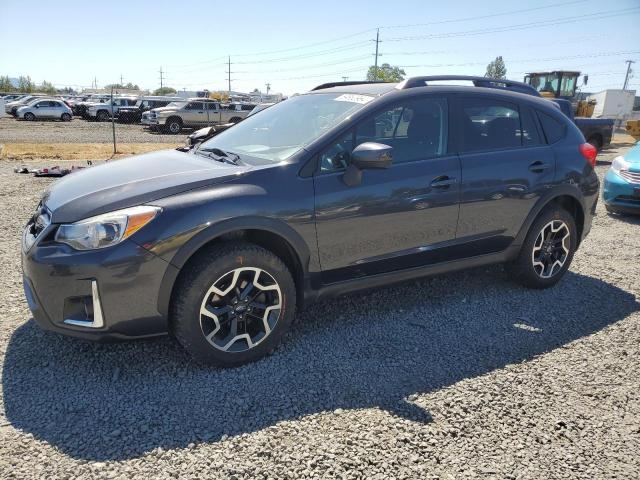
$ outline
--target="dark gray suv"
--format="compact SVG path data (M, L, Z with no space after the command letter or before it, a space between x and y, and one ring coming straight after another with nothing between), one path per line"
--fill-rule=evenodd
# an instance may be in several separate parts
M293 320L296 310L314 301L352 291L459 269L504 262L523 285L542 289L558 283L592 224L600 184L594 170L596 152L570 120L529 86L515 82L472 77L416 77L397 83L327 84L266 109L186 153L169 150L142 155L73 173L52 186L45 194L23 233L24 288L33 316L44 329L95 340L142 338L172 333L187 350L201 361L234 366L257 359L273 350ZM441 79L471 82L469 86L435 85Z

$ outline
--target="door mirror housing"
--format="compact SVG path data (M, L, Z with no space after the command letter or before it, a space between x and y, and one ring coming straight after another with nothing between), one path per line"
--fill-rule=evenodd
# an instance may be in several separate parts
M364 142L356 147L351 154L350 162L343 177L345 184L349 186L355 186L361 184L362 175L362 171L368 169L384 169L389 168L392 164L392 155L393 147L384 144L373 142Z
M356 147L352 152L351 157L351 164L352 164L361 170L370 169L382 169L390 167L392 163L392 155L393 147L384 144L373 142L364 142Z

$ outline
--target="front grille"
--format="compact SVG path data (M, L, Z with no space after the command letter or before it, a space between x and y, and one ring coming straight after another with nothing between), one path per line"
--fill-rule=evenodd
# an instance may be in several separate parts
M627 170L620 170L619 172L619 176L632 183L640 184L640 172L631 172Z

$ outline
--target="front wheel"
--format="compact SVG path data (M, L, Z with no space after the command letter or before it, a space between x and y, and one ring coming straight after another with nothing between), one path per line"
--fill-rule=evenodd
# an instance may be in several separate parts
M561 279L570 266L577 244L577 229L573 216L561 207L552 207L544 210L534 222L529 231L517 259L508 266L515 280L528 287L541 289L553 286Z
M70 114L68 113L63 113L61 116L61 120L65 122L71 121L72 118Z
M165 131L166 131L171 134L177 134L181 132L182 128L182 122L178 119L168 119L165 126Z
M171 309L171 324L174 335L185 349L198 360L204 363L225 366L235 366L258 360L273 351L293 321L296 303L296 289L291 273L281 259L266 249L246 243L224 245L197 255L185 268L174 290Z
M34 121L36 118L34 114L30 112L28 112L24 114L24 120L29 121Z

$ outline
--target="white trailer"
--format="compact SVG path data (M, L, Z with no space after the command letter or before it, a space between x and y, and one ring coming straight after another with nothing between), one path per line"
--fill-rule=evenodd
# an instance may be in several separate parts
M635 90L608 89L591 95L586 100L595 100L596 104L593 112L592 117L597 118L603 118L626 119L631 113L633 108L635 97Z

